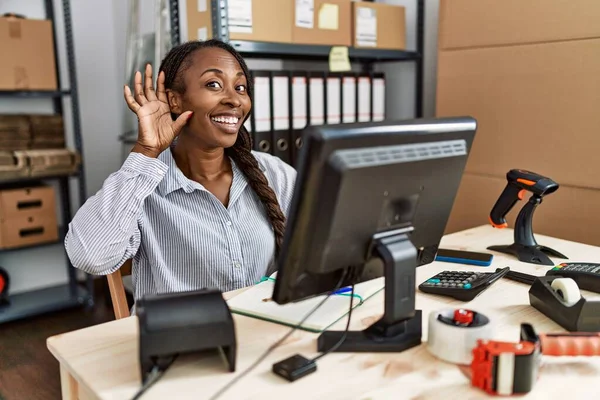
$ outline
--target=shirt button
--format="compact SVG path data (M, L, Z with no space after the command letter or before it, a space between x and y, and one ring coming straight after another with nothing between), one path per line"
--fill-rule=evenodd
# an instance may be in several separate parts
M227 221L226 224L227 226L231 226L232 224L232 222L231 221Z
M237 268L241 268L241 263L236 261L235 263L234 261L234 267Z

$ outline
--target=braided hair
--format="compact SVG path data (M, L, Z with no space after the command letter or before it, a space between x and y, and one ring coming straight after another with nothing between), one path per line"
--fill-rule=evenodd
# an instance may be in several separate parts
M233 159L236 164L247 178L250 186L259 198L264 206L275 235L276 254L278 254L283 240L286 221L274 191L269 185L265 175L259 167L257 160L251 152L253 145L252 138L242 122L235 144L232 147L225 149L225 154ZM242 69L247 81L246 91L252 103L253 100L253 84L249 70L243 58L233 47L222 41L214 39L203 41L190 41L177 46L171 49L162 61L159 71L164 71L165 79L164 84L166 89L170 89L182 94L186 92L183 77L183 73L192 66L193 60L191 56L197 50L208 48L218 48L229 52L238 62Z

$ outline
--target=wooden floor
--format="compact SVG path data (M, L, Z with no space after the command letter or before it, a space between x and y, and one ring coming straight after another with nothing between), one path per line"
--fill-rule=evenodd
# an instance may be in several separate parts
M76 309L54 313L21 321L14 322L0 326L0 400L56 400L61 399L59 364L47 349L45 340L50 336L113 320L114 316L110 302L106 301L107 295L103 281L97 279L98 283L96 292L97 296L95 309L91 311Z

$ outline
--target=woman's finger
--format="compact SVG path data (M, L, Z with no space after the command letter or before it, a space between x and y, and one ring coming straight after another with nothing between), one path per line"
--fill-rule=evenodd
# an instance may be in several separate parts
M124 97L129 109L135 113L141 108L134 98L129 87L126 84L124 87Z
M164 71L160 71L157 80L157 92L158 98L161 102L168 103L168 101L164 85L165 78Z
M155 91L153 85L152 71L152 67L151 64L147 64L146 67L145 71L144 90L145 95L148 101L154 101L157 99Z
M141 106L145 105L148 101L145 96L142 84L142 74L138 71L136 71L134 81L134 92L135 90L134 98Z

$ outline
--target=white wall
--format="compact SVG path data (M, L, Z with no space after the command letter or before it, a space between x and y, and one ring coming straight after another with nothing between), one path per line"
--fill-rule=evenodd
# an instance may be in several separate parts
M129 23L129 0L86 0L71 2L72 17L83 142L83 155L88 196L95 193L109 174L120 167L122 160L122 145L118 139L119 135L135 126L135 118L125 105L122 94L122 88L125 81L126 36ZM11 273L13 293L67 281L64 252L61 243L53 246L36 249L0 253L0 264ZM387 76L387 114L399 118L410 118L414 115L415 67L413 62L380 64L376 69L385 72ZM434 116L435 102L438 0L426 0L426 10L424 116ZM0 113L33 112L52 113L51 100L39 99L14 101L0 98ZM24 14L31 18L44 18L43 0L1 0L0 13L15 12ZM378 0L385 3L407 6L407 45L410 50L416 49L415 25L416 21L416 0ZM309 69L326 67L325 63L306 63L248 59L249 68L257 69L305 68ZM55 0L55 13L59 34L59 56L64 88L68 88L67 69L61 1ZM153 29L154 2L143 0L141 27L146 31ZM69 102L66 98L65 107L68 138L72 133ZM73 209L80 205L78 198L73 197Z

